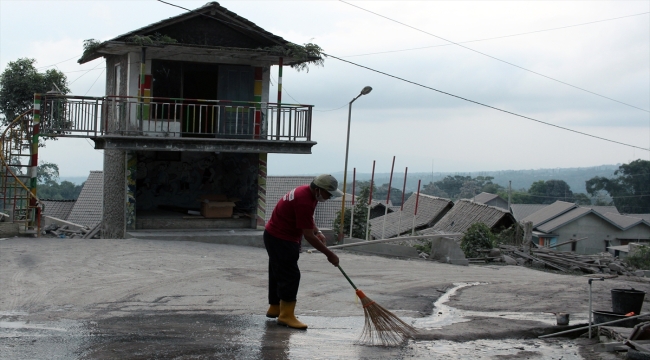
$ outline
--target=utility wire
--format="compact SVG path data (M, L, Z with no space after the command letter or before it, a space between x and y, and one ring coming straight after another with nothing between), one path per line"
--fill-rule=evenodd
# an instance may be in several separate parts
M340 109L346 106L348 104L345 104L340 107L334 109L330 109L320 110L314 109L314 111L324 112L335 111ZM282 87L282 88L285 93L298 104L302 104L302 103L289 94L285 86ZM274 81L275 81L275 78L272 76L269 77Z
M612 18L577 24L553 28L539 30L495 37L458 42L459 44L463 44L477 42L499 39L519 36L531 34L551 31L587 25L596 23L609 21L649 14L650 12L641 13ZM438 45L434 45L414 48L377 52L371 53L341 56L345 58L364 56L380 54L400 52L409 51L455 45L453 44L440 44Z
M76 55L68 59L58 62L54 64L49 65L36 68L37 70L49 67L51 67L76 58L82 55L83 54L78 54L80 55Z
M490 58L523 70L546 78L582 91L584 91L603 98L646 112L650 112L650 110L645 109L620 101L594 92L568 83L520 66L515 64L495 57L490 55L468 47L461 44L436 35L399 21L350 3L343 0L338 0L341 2L348 5L370 13L396 23L412 29L448 42Z
M496 110L502 112L536 122L586 136L602 140L613 143L647 151L650 151L650 149L637 146L609 139L564 127L526 116L479 102L456 95L421 84L393 75L362 65L328 54L323 53L324 55L374 72L390 77L415 85L427 89L431 90L469 102Z
M352 62L323 52L322 54L329 57L384 75L390 77L418 86L450 96L486 107L509 114L526 119L557 128L601 140L647 151L650 151L650 148L645 148L593 135L546 122L522 115L485 104L443 91L408 80ZM244 27L240 25L221 20L221 19L201 13L198 13L204 16L225 23L244 28L249 31L253 31L257 32L256 30ZM162 3L183 9L190 12L194 12L192 10L160 0L156 0ZM369 12L369 11L354 5L349 4L342 0L338 0L347 4ZM412 26L402 24L409 27ZM383 17L382 15L376 14L377 15ZM388 19L392 21L396 20ZM415 29L419 31L423 30ZM646 111L648 110L640 109ZM436 36L431 34L429 35Z
M88 90L84 95L85 97L88 94L95 84L100 77L104 72L103 69L98 76Z

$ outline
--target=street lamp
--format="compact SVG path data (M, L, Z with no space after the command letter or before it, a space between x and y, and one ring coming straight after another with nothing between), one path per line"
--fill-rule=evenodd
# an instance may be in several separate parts
M350 101L349 106L348 118L347 133L346 145L345 162L344 171L343 192L340 225L339 229L338 242L342 242L344 237L343 233L344 223L344 216L346 191L347 177L348 158L349 150L350 130L351 118L351 111L353 102L363 95L367 95L372 91L372 87L366 85L361 91L355 98ZM349 235L352 237L352 234Z

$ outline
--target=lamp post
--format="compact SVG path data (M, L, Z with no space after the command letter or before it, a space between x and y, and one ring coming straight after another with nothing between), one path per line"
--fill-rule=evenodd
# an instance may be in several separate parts
M344 224L346 188L347 178L348 157L349 151L350 130L351 118L351 111L353 102L363 95L366 95L372 91L372 87L366 85L361 91L355 98L350 101L349 106L347 132L346 146L345 161L344 171L343 190L340 225L339 229L338 242L342 244L344 236L343 232ZM352 234L349 235L352 236Z

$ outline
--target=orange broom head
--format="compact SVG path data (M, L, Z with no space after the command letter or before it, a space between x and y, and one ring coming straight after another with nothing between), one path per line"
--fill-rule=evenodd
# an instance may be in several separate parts
M417 330L369 298L360 290L356 290L357 295L361 301L364 310L365 322L364 327L359 342L372 345L395 346L402 344L405 340L414 336Z

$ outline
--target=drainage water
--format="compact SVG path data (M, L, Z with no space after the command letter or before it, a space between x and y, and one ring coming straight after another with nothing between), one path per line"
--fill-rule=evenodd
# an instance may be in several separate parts
M469 358L476 359L513 358L575 359L582 359L578 348L573 341L561 340L539 340L503 339L501 340L479 340L463 342L456 342L443 340L410 342L408 346L409 353L416 358L430 356L439 359L446 359ZM472 286L487 285L487 283L473 282L475 283L457 283L435 302L432 315L425 318L414 319L413 324L416 328L429 330L442 328L457 323L471 321L471 317L484 317L505 318L515 320L532 320L555 326L556 317L553 313L530 312L525 313L509 312L485 312L456 309L445 304L460 289ZM587 321L588 317L582 314L571 314L572 321Z

